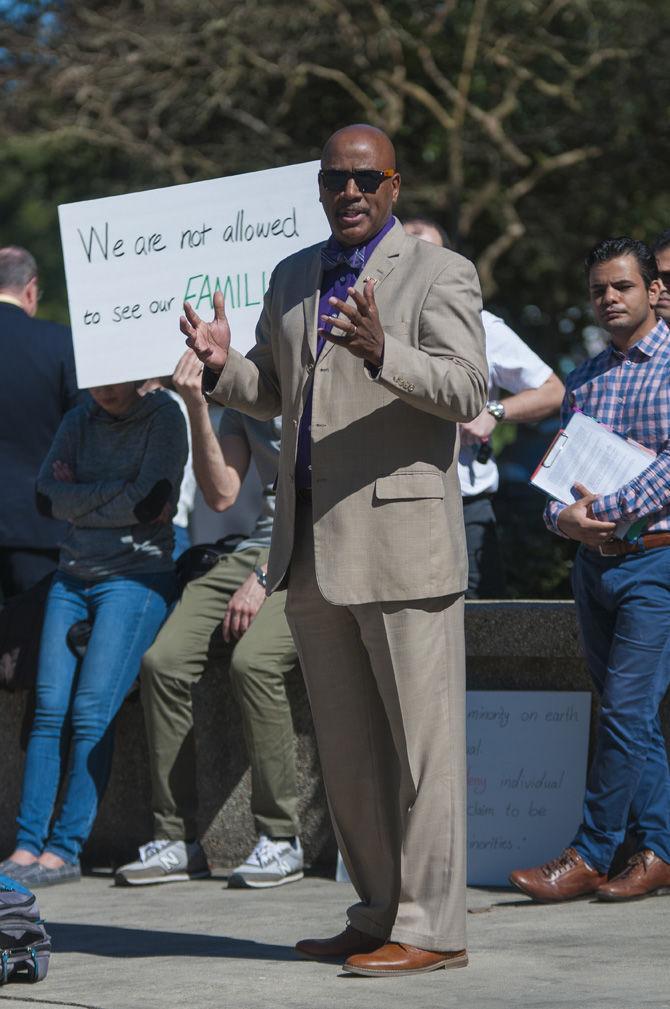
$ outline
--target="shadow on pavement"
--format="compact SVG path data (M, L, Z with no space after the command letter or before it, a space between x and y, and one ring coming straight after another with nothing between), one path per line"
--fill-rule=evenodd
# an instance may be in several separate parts
M201 934L147 930L105 925L61 923L49 920L48 927L55 953L85 953L103 957L139 958L144 957L214 957L238 959L287 961L299 959L292 946L275 945L230 937Z

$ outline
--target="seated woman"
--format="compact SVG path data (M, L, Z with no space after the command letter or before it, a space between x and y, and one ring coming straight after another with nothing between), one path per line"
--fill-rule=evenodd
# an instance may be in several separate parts
M79 854L90 833L109 777L113 745L113 719L139 671L141 657L153 641L176 594L172 523L188 449L185 423L179 406L162 390L140 398L135 382L91 388L92 402L66 413L36 482L40 512L70 522L48 598L40 646L35 715L26 756L15 852L0 865L0 871L31 887L80 879ZM91 636L81 665L66 641L69 628L81 619L93 622ZM59 783L69 749L69 761L60 812L51 826Z

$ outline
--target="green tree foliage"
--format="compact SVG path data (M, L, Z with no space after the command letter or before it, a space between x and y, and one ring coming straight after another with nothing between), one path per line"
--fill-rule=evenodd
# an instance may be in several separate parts
M670 98L668 49L670 12L666 0L397 0L243 0L29 0L19 3L0 0L0 241L25 243L40 259L50 315L65 318L65 296L58 242L56 204L316 159L325 136L347 122L366 121L384 128L394 139L403 176L400 216L423 214L440 220L457 248L477 262L486 298L548 361L564 370L586 353L581 336L588 321L581 265L585 251L601 236L626 233L646 239L670 224L670 196L666 182L670 137L665 127ZM562 554L544 580L543 595L562 583L570 559Z
M664 0L447 0L437 3L336 0L245 0L120 0L21 3L4 21L0 72L3 100L0 137L29 140L49 171L43 144L69 168L71 200L261 168L316 157L326 133L348 121L369 121L386 129L396 142L404 177L403 212L436 215L448 229L456 246L476 260L486 295L506 304L515 315L527 301L540 304L550 317L576 299L581 279L577 266L587 245L604 233L631 231L644 235L670 220L670 198L658 194L670 144L660 128L668 97L667 59L659 40L669 21Z

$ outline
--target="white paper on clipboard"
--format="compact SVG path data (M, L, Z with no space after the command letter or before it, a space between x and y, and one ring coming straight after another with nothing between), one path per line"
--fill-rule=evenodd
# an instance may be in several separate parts
M577 498L572 489L576 483L582 484L595 494L604 495L615 492L649 466L655 457L653 452L618 435L592 418L580 413L575 413L565 428L557 435L531 478L531 484L551 497L566 504L572 504ZM622 536L630 524L619 523L615 535Z

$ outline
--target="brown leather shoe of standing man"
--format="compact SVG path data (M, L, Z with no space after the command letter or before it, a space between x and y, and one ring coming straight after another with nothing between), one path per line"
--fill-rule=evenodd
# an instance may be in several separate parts
M348 924L344 931L335 936L324 939L303 939L297 942L295 948L301 957L309 959L322 960L343 960L352 954L372 952L385 944L386 940L361 932Z
M599 872L587 863L574 848L570 847L563 851L559 857L543 865L534 868L514 871L509 876L510 883L535 900L542 903L558 902L592 894L607 881L607 875Z
M403 976L433 971L438 969L464 967L469 963L466 950L441 952L424 950L404 943L388 942L372 953L352 955L345 961L343 969L350 973L365 976Z
M631 857L623 871L614 878L598 887L595 895L602 901L622 901L640 899L654 895L670 895L670 865L658 856L650 849L644 849Z

